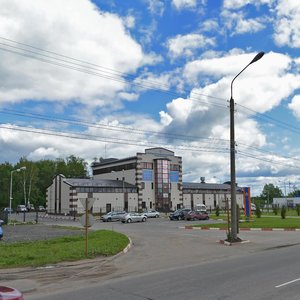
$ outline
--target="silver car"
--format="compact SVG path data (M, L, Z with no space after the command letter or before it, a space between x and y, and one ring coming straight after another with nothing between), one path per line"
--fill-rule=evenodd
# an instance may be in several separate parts
M103 222L106 222L117 221L121 220L126 213L125 211L119 211L113 212L114 211L107 213L108 214L102 216L101 218Z
M145 211L144 214L149 218L157 218L161 215L160 214L158 211L154 210L147 210L149 211Z
M147 220L147 216L143 213L128 213L124 215L122 219L121 218L122 223L141 222L146 222Z

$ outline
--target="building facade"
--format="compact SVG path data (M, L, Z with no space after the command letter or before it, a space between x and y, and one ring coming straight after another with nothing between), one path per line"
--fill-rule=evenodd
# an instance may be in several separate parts
M123 159L108 159L101 162L92 164L93 176L96 179L112 179L125 181L137 187L138 191L138 210L140 211L147 208L152 209L156 209L160 211L169 211L174 207L182 207L183 203L182 190L182 161L181 157L175 155L172 151L162 148L145 149L145 153L137 153L136 156Z
M230 190L230 183L224 184L205 183L205 179L201 178L201 183L182 183L182 159L171 151L163 148L145 149L145 153L138 153L134 156L122 159L111 158L92 163L93 178L87 179L66 178L62 175L57 175L47 190L47 209L49 213L64 214L73 214L82 213L84 209L80 199L94 198L93 212L100 212L105 213L112 210L143 211L147 209L155 209L159 211L166 212L184 207L193 209L198 204L205 204L208 209L215 209L218 205L221 209L230 206L231 195ZM242 188L237 187L236 193L237 203L240 207L244 207L244 194Z
M120 210L137 211L137 188L130 184L116 180L87 179L67 178L61 174L54 177L52 185L47 188L47 212L50 213L57 214L76 215L84 212L84 208L81 199L92 198L94 202L92 209L93 213L97 213L108 212L114 210Z

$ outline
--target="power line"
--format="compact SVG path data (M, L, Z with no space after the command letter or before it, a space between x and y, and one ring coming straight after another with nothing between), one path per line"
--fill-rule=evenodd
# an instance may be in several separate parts
M59 137L64 137L74 139L86 140L100 142L118 144L139 146L148 147L163 147L168 148L185 151L198 152L202 152L227 153L229 149L223 148L210 148L198 147L190 145L186 146L178 145L179 146L168 145L164 145L156 143L146 143L139 141L127 139L107 137L101 137L93 135L78 133L75 134L70 132L60 132L48 130L33 129L31 128L9 127L0 125L0 128L10 130L23 132L40 134Z
M178 134L167 133L148 130L137 129L130 127L102 124L97 124L89 122L76 120L72 119L51 118L43 115L31 113L21 112L15 110L3 109L0 113L4 114L8 114L37 119L45 120L49 121L75 125L84 126L95 128L99 128L107 130L123 132L127 132L142 135L151 134L163 137L169 137L173 139L184 140L188 140L195 141L198 139L206 141L206 143L218 142L229 143L229 141L224 139L210 138L203 137L199 136L194 136Z

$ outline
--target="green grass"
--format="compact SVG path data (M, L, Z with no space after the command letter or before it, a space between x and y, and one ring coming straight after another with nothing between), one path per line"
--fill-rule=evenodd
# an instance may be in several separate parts
M52 239L44 241L38 241L18 243L0 243L0 268L4 268L26 266L41 266L66 261L73 261L87 258L85 257L85 234L81 236L74 236ZM103 230L92 232L88 233L88 258L94 258L98 256L109 256L114 255L123 250L128 245L129 241L125 235L113 231Z
M298 218L291 218L281 219L281 217L270 217L272 216L264 217L259 218L255 218L257 217L252 218L249 222L245 221L241 222L239 225L240 228L300 228L300 217ZM223 219L225 223L218 223L206 225L202 224L192 225L196 227L205 227L222 228L226 229L227 227L227 219L224 219L222 217L219 219Z

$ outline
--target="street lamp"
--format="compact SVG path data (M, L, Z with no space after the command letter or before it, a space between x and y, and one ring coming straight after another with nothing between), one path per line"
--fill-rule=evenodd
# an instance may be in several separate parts
M231 82L231 86L230 109L230 160L231 182L231 234L230 239L233 241L238 241L237 232L237 220L236 197L236 182L235 159L235 142L234 119L234 111L233 88L233 82L248 66L262 58L265 52L259 52L252 60L248 65L247 65L235 76Z
M19 172L23 170L24 170L25 172L26 168L24 165L23 167L11 171L10 186L10 198L9 209L10 207L9 214L9 220L11 217L12 201L13 197L12 196L12 176L14 172Z

